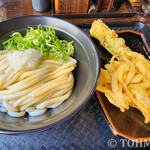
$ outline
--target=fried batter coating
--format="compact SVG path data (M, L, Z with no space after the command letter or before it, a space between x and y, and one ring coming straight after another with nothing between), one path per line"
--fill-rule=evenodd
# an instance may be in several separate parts
M125 45L125 40L122 38L118 38L118 35L114 32L116 31L112 30L105 24L103 22L100 18L99 20L97 20L93 22L90 30L90 34L95 38L99 40L101 45L107 49L112 55L120 55L122 51L127 51L131 49Z
M105 69L101 68L101 74L99 82L97 88L98 91L100 91L105 94L105 95L109 101L111 103L117 107L123 112L129 109L130 106L139 109L145 118L145 123L150 123L150 68L150 61L145 58L142 54L135 52L133 52L130 48L125 45L125 43L124 39L118 37L114 30L112 30L100 20L99 20L92 22L92 26L90 30L90 34L98 40L100 41L100 44L104 46L113 56L108 64L104 65Z

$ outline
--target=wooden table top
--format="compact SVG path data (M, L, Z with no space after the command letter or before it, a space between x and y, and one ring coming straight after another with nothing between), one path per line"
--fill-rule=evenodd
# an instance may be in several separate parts
M32 1L30 0L0 0L0 21L3 21L12 18L22 16L33 15L37 15L52 16L52 10L51 10L47 12L38 12L33 9L32 5ZM101 19L105 22L114 22L131 21L139 21L143 22L147 24L150 24L150 16L143 15L145 14L141 12L138 12L137 15L131 17L107 18L103 18ZM93 22L96 18L79 18L75 19L64 19L70 22L75 24L82 23L89 23Z

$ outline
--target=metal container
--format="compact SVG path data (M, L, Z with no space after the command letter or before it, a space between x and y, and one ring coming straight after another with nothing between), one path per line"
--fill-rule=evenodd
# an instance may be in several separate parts
M50 0L32 0L32 5L34 9L35 10L39 12L45 12L49 10L50 10L51 2Z
M100 63L96 47L88 36L80 29L76 26L70 23L63 20L51 17L43 16L26 16L24 17L20 17L8 20L0 23L0 49L4 49L2 43L9 38L12 33L16 31L24 35L28 27L37 27L40 23L44 28L44 26L51 27L53 24L57 36L62 39L69 41L73 41L73 44L75 48L75 53L74 57L77 61L77 66L73 72L75 80L74 87L72 94L68 99L55 109L50 109L44 114L40 116L34 117L27 116L20 118L15 118L11 117L4 113L0 113L0 134L15 134L31 132L51 128L65 121L77 113L83 106L93 95L97 86L97 84L100 72Z

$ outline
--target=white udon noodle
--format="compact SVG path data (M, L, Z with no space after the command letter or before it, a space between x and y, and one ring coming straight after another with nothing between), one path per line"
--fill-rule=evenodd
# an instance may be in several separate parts
M0 111L5 112L9 115L13 117L22 117L27 113L31 116L37 116L42 114L46 112L48 108L54 108L61 104L64 101L71 95L74 84L74 78L72 72L76 66L77 61L69 56L67 63L63 63L63 60L59 60L55 61L56 60L47 59L43 55L39 64L35 69L29 70L14 71L12 67L10 66L6 57L7 51L1 51L0 54Z

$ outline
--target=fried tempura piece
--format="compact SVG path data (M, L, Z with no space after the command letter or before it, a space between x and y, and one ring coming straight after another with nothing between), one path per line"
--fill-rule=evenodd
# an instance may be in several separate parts
M100 41L100 44L106 48L112 55L120 55L121 53L121 51L127 51L131 49L125 45L125 40L122 38L118 38L118 36L115 32L115 31L110 29L107 25L106 26L100 18L99 20L97 20L93 22L90 30L90 34L95 38Z
M113 56L108 64L105 65L105 69L101 68L101 74L99 82L97 88L98 91L100 91L105 94L105 95L109 101L111 103L117 107L123 112L126 110L128 110L130 106L139 109L145 118L145 123L150 123L150 75L149 77L150 71L150 61L146 59L143 55L133 51L125 45L125 43L124 39L118 37L114 30L112 30L100 20L99 20L92 22L92 26L90 30L90 34L101 42L99 43L104 46ZM114 59L117 58L118 60Z

